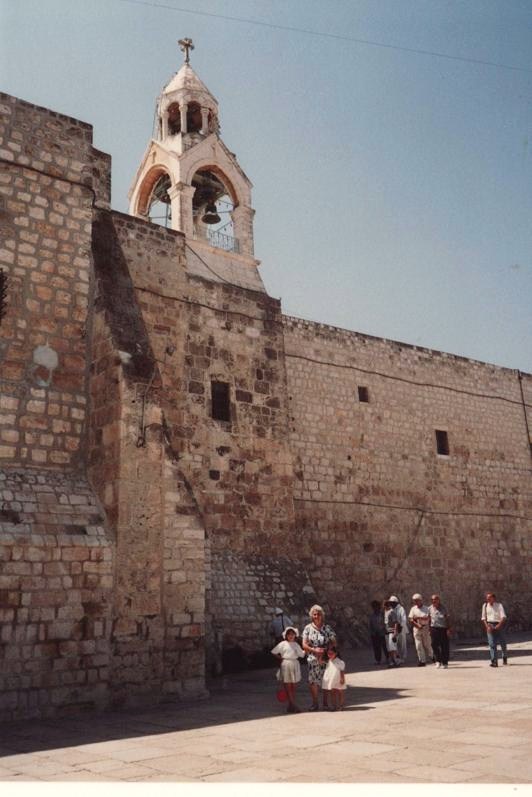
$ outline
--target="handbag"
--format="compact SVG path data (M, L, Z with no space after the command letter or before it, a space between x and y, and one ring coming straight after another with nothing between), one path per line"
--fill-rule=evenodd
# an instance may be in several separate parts
M286 702L288 698L286 691L284 687L279 687L276 692L276 696L277 700L281 703Z

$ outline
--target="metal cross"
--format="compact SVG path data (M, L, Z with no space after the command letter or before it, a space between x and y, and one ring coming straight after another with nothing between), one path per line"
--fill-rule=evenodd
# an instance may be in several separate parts
M185 64L190 64L190 56L189 51L194 49L194 45L192 39L188 38L185 38L178 41L180 48L185 54Z

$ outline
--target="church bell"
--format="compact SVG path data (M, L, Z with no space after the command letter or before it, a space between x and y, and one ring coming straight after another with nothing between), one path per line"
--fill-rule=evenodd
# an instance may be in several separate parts
M203 223L211 225L219 223L221 219L217 212L216 205L212 202L206 205L205 212L201 219Z

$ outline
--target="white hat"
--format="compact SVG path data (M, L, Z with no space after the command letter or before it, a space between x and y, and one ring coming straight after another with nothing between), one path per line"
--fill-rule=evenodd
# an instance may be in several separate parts
M392 602L399 603L399 599L395 596L393 595L387 600L390 602Z
M416 593L412 596L412 600L414 601L418 600L422 600L422 595L418 593Z
M283 614L284 613L282 608L277 607L274 609L274 613L277 615Z
M284 640L285 638L286 640L286 635L288 631L292 631L294 632L296 637L298 637L299 633L298 629L292 626L287 626L284 630L282 635Z

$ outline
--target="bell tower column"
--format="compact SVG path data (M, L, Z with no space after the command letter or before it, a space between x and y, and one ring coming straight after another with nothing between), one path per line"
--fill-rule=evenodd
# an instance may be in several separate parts
M183 134L187 134L187 119L188 103L182 103L180 107L180 111L181 133Z
M254 256L253 233L253 218L256 212L250 206L239 205L232 210L232 217L235 237L239 242L240 254Z
M163 141L168 137L168 115L167 111L160 117L160 134Z
M193 238L193 227L192 198L196 190L194 186L188 185L180 182L168 189L168 194L171 203L172 227L182 232L189 238Z

